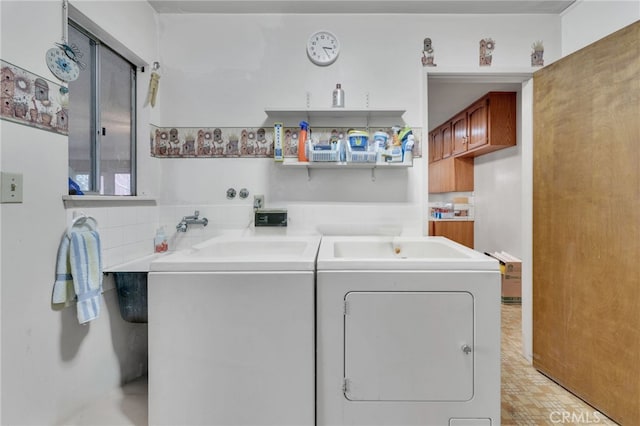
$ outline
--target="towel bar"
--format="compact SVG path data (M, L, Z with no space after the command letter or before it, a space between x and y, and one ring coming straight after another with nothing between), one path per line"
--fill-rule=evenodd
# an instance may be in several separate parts
M71 232L74 227L80 229L84 227L88 228L90 230L97 230L98 223L96 219L83 213L80 213L72 219L70 224L67 229L67 236L70 236Z

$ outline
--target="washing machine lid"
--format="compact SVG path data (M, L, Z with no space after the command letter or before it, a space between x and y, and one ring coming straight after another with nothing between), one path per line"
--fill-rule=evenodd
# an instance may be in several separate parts
M320 246L317 264L317 270L468 270L499 271L499 265L497 260L443 237L400 237L374 236L358 237L346 236L344 237L323 237Z
M473 296L467 292L349 292L345 298L344 343L344 369L345 373L344 392L346 398L353 401L467 401L473 397L473 379L474 357L473 347L474 315Z

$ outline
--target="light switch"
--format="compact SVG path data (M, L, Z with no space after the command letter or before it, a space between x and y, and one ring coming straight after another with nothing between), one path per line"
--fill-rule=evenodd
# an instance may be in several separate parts
M23 176L19 173L0 172L0 202L5 203L23 203Z

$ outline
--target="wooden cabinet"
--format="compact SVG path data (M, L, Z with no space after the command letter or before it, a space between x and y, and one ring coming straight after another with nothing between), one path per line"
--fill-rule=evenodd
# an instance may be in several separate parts
M438 161L444 158L447 158L451 156L453 152L452 145L452 138L451 125L447 122L429 133L429 148L430 152L429 156L430 162Z
M468 134L468 144L465 156L477 156L516 145L516 92L490 92L467 108Z
M473 170L474 158L460 158L450 157L442 160L433 162L429 164L429 193L459 192L473 191L474 185L474 172Z
M432 132L436 134L444 128L449 128L451 156L469 156L473 157L516 145L516 92L489 92ZM446 158L440 150L440 158ZM443 138L442 150L446 146Z
M516 145L516 92L490 92L429 133L429 193L447 192L473 191L473 162L465 161L477 156L508 147Z
M453 154L452 137L451 123L446 123L440 127L439 131L441 135L442 143L442 158L444 159L449 157Z
M438 220L438 221L429 221L429 235L434 236L442 236L457 242L473 249L474 247L474 221L448 221Z
M453 155L461 154L467 151L467 142L468 138L467 123L467 112L465 111L460 113L451 120L451 125L453 137Z

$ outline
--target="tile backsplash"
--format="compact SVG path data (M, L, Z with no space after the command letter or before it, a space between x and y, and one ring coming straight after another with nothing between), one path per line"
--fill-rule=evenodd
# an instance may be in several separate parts
M88 216L94 217L98 223L98 229L101 239L103 262L103 268L107 268L145 256L153 252L153 240L158 224L158 211L156 205L132 206L88 207L67 209L67 223L71 223L75 214L83 213Z

